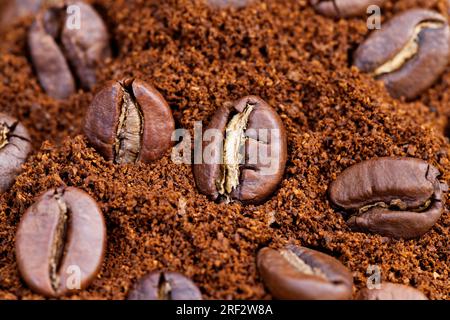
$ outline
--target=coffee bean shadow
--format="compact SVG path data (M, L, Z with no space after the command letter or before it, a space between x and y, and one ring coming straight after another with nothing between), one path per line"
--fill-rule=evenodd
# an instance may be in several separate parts
M359 46L359 44L357 43L353 43L347 51L347 67L350 68L351 68L353 64L353 60L354 54L358 48Z
M448 139L450 139L450 120L449 122L447 118L447 122L446 125L444 129L444 136Z
M266 247L270 247L273 242L273 240L274 239L271 238L267 239L267 240L260 243L259 242L255 250L255 253L257 253L262 249Z

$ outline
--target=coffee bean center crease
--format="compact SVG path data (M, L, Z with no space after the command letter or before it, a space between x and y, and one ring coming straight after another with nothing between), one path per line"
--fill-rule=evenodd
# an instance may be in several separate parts
M161 273L158 285L158 296L159 300L172 300L172 287L169 281L168 282L164 274L165 273Z
M0 149L4 148L9 142L8 141L8 137L10 130L8 126L4 123L0 123Z
M445 26L442 21L424 21L415 26L414 30L412 35L403 48L394 57L383 64L379 67L373 72L374 76L380 76L389 73L394 72L402 68L403 65L417 55L419 51L420 33L427 29L439 29Z
M296 269L300 272L304 274L315 276L316 276L325 280L327 280L327 278L325 274L318 268L311 267L311 266L307 264L304 260L297 256L296 254L289 250L280 250L280 252L284 259L288 262Z
M120 164L127 163L135 163L138 159L142 144L143 124L143 115L140 107L133 95L131 85L128 86L122 85L123 95L119 119L118 127L115 140L115 162Z
M250 115L254 108L254 105L248 103L243 111L233 116L226 128L222 169L221 175L217 183L217 187L219 194L227 196L239 185L240 168L240 164L242 164L245 158L244 148L246 139L245 132Z
M59 210L58 222L51 249L50 264L50 277L51 283L53 290L57 291L60 286L59 271L63 259L65 255L65 246L67 242L67 236L69 221L69 209L63 198L63 194L61 192L57 192L54 197L57 203Z

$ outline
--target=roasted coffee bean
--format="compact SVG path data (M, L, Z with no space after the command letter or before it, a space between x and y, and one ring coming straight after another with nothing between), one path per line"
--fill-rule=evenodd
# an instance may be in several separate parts
M202 300L202 296L200 291L196 285L191 280L180 274L172 272L152 272L138 281L128 295L128 300Z
M59 297L72 292L86 288L96 276L100 269L104 255L106 236L105 223L101 212L97 204L87 193L73 187L63 187L50 190L41 196L37 200L24 214L19 225L16 237L16 256L19 270L24 280L33 291L48 297Z
M17 176L20 172L22 166L25 162L31 150L30 137L26 128L15 119L5 114L0 113L0 194L8 190L14 182Z
M362 15L366 14L369 6L373 5L382 6L386 0L310 0L311 4L317 12L323 15L330 17L350 17L355 16Z
M253 96L247 96L232 104L228 104L218 109L212 118L209 125L204 133L202 151L196 150L195 153L203 156L200 162L196 160L194 167L194 175L197 186L202 193L208 195L214 200L222 199L228 200L238 200L244 203L260 203L267 199L276 189L283 177L287 156L287 139L283 124L277 113L261 98ZM216 133L211 140L208 136L211 133Z
M226 7L241 8L246 6L255 0L206 0L209 5L213 7L220 8L228 8Z
M331 185L329 190L330 200L334 205L350 214L347 224L355 230L374 233L389 237L410 239L421 236L432 228L441 215L444 209L442 201L442 190L447 186L440 183L437 177L441 174L436 168L419 159L409 158L376 158L359 163L343 171Z
M382 283L380 289L375 288L371 289L365 288L359 291L356 299L359 300L429 300L423 293L418 290L414 288L403 285L390 283Z
M96 68L111 56L107 29L101 18L91 6L80 1L65 1L64 3L53 6L47 10L38 14L29 32L28 41L33 64L37 73L40 82L45 91L51 96L58 99L66 98L75 92L77 80L83 89L91 89L96 82ZM77 8L80 10L72 13L71 8Z
M382 29L374 31L364 43L360 45L354 56L354 63L361 71L366 72L383 81L390 94L395 98L404 97L408 99L413 99L433 84L444 71L448 63L450 51L450 33L448 24L445 18L436 12L419 9L412 9L395 17L383 25Z
M352 275L349 270L336 259L323 253L307 248L290 245L281 250L276 250L268 248L264 248L258 253L257 264L259 271L264 283L271 293L274 298L285 300L343 300L351 298L353 281Z
M147 163L161 158L171 146L171 136L175 128L175 124L170 108L165 100L153 86L137 79L126 79L122 81L108 83L95 97L88 110L85 122L84 131L91 144L108 160L112 160L116 163L134 163L138 161Z

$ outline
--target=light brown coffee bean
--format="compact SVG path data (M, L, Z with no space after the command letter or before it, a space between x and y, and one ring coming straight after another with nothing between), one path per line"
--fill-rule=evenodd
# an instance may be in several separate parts
M374 31L358 48L354 56L354 65L362 71L366 72L383 81L390 94L395 98L404 97L409 100L415 98L434 83L444 71L448 63L450 51L450 30L446 18L436 12L420 9L412 9L396 16L383 25L382 29Z
M434 167L422 160L411 158L376 158L359 163L343 171L330 186L329 191L330 201L337 207L345 211L350 217L347 222L354 230L376 233L385 236L408 239L418 237L427 232L438 220L444 209L442 201L442 189L447 187L438 181L439 171Z
M342 300L351 298L353 281L351 272L337 260L332 257L317 251L302 247L293 246L289 246L281 250L276 250L268 248L264 248L258 253L257 262L257 266L264 283L274 298L278 299L293 300Z
M64 187L50 190L42 195L37 200L24 214L19 225L16 236L16 258L20 273L26 284L34 291L47 297L57 297L86 288L97 275L101 267L105 251L106 237L105 223L101 212L96 202L84 191L71 187Z
M128 300L202 300L202 296L200 291L196 285L191 280L180 274L173 272L160 272L153 272L140 279L135 285L128 295Z

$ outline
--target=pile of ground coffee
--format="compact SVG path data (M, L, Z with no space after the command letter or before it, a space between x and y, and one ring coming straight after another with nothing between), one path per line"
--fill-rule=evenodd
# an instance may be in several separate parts
M200 1L184 0L117 0L90 0L106 21L112 38L114 57L98 72L99 86L91 92L80 91L65 101L52 100L41 89L29 61L25 35L33 17L24 18L0 38L0 111L16 117L30 130L34 151L14 186L0 197L0 299L40 299L20 279L15 258L14 242L19 219L37 196L48 189L63 184L80 188L97 200L106 219L108 240L105 261L98 277L89 288L69 299L124 299L137 279L150 271L161 269L183 273L197 283L205 299L253 299L270 298L256 269L256 252L265 245L277 248L289 243L308 247L335 256L354 273L354 293L366 286L368 266L374 264L381 268L383 280L416 287L432 299L450 299L450 256L449 241L450 215L446 212L427 234L415 240L396 240L375 235L350 232L342 216L331 208L326 192L329 185L341 171L355 163L377 156L410 156L423 159L437 167L443 173L442 180L450 181L449 142L445 136L447 117L450 113L450 67L435 85L414 102L408 103L392 99L379 82L351 67L349 57L368 34L365 18L334 20L317 15L306 0L282 0L258 1L243 9L214 11ZM249 94L261 96L280 114L288 133L288 161L285 176L278 191L263 205L216 204L199 193L194 182L191 165L173 164L169 154L152 164L115 165L106 161L88 144L82 133L83 118L93 95L105 81L127 77L136 77L151 82L167 100L174 114L176 126L193 130L194 121L208 120L218 106ZM403 0L388 2L383 11L383 21L397 13L413 7L431 8L447 16L447 0Z

